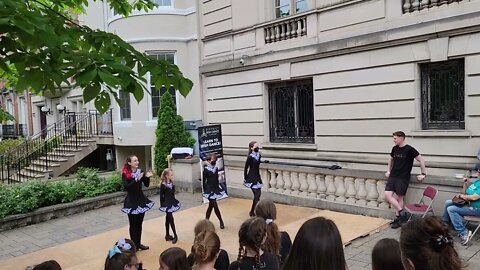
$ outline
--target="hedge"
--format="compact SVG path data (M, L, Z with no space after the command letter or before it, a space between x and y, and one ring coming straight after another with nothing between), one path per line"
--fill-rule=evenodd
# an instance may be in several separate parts
M98 175L98 170L90 168L79 168L76 179L72 180L58 181L49 181L35 180L23 183L8 185L0 185L0 219L10 215L26 213L30 212L42 207L63 203L71 202L77 199L89 197L95 197L104 194L111 193L124 190L123 189L120 173L115 173L111 176L105 179L100 179Z

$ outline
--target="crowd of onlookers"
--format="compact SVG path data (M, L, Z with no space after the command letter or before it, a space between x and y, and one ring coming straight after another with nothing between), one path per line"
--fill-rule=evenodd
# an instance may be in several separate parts
M189 254L184 250L178 247L172 247L165 250L160 254L158 266L148 266L148 269L175 270L185 270L189 269L202 270L246 270L259 269L266 270L289 269L316 270L320 269L331 270L347 270L342 238L336 225L333 221L323 217L316 217L306 221L300 228L292 244L287 232L281 232L275 222L277 215L274 203L268 200L261 200L256 207L256 216L248 219L242 223L238 232L239 247L237 255L231 263L227 252L221 248L221 240L216 233L214 225L208 220L202 220L197 223L194 229L195 238ZM434 217L429 217L422 219L415 219L405 224L402 229L399 241L392 239L382 239L376 243L372 251L372 270L460 270L465 266L456 251L453 240L448 227L441 219ZM104 270L139 270L144 269L142 263L137 256L137 249L132 241L128 239L119 239L108 252L105 262ZM33 270L57 270L61 269L60 265L53 260L34 266Z

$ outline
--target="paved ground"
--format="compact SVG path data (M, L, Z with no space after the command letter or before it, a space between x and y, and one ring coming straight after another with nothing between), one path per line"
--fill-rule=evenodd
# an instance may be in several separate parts
M128 225L128 221L125 215L120 212L121 204L107 207L38 224L2 232L0 232L0 261L4 259L15 257L26 254L45 248L68 242ZM383 238L399 238L400 230L394 230L388 228L372 235L359 239L353 241L345 250L345 255L350 270L371 269L371 251L376 242ZM456 245L457 249L464 260L468 261L470 270L476 269L480 269L480 240L475 239L472 245L467 247ZM181 193L177 195L182 204L184 209L199 205L200 203L200 196L186 193ZM146 219L152 219L164 214L155 210L151 210L146 214ZM158 206L158 196L154 196L155 200Z

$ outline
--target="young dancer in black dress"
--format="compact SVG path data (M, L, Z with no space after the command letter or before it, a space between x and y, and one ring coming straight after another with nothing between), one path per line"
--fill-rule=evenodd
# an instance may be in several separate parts
M142 184L148 187L150 184L150 178L154 174L150 171L145 173L140 169L138 168L139 162L137 157L131 154L127 159L122 169L122 179L124 188L127 192L127 195L124 201L124 206L121 210L128 215L130 228L129 229L130 237L138 250L144 250L149 249L149 247L141 244L142 225L145 213L153 207L154 203L145 196L142 190Z
M204 190L203 197L209 200L209 205L207 209L206 215L206 219L209 219L211 214L212 210L214 210L216 215L220 222L220 228L224 230L224 223L222 219L220 211L218 207L217 200L219 200L227 197L225 192L219 184L218 175L218 168L215 166L217 157L214 153L208 155L206 160L208 164L204 167L203 174L203 186Z
M181 204L175 197L175 187L172 181L174 176L171 169L168 168L163 171L161 175L160 194L160 206L159 210L166 213L165 225L166 233L165 240L170 241L174 244L178 241L178 237L176 231L173 215L173 213L180 209ZM174 235L173 238L169 233L169 227L171 227Z
M259 153L259 147L257 142L253 141L249 143L249 153L245 164L244 175L244 185L252 190L254 196L251 209L249 215L251 217L255 216L254 210L261 196L261 191L263 184L260 175L259 168L261 161L261 156Z

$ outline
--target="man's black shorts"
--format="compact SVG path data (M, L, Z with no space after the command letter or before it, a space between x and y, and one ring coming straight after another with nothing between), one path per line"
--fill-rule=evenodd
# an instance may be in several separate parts
M392 191L396 194L400 196L405 196L406 193L409 185L409 179L405 179L392 177L389 177L386 184L385 189L385 191Z

